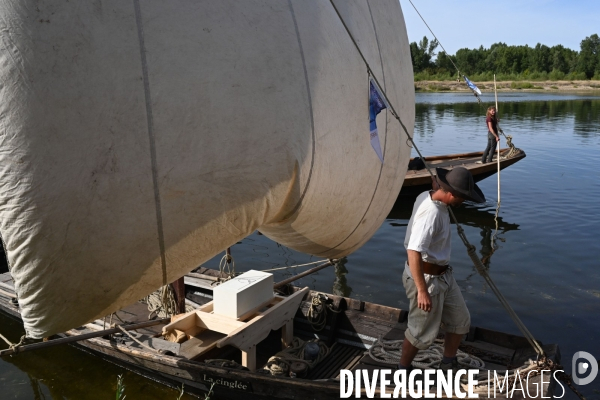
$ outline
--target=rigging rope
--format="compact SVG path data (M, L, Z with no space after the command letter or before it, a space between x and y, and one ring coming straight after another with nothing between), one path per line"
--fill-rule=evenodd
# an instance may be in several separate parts
M432 34L436 40L440 45L446 54L448 54L448 53L444 47L441 42L436 36L425 20L412 2L413 1L409 0L410 3L413 7L419 16ZM455 64L450 56L448 56L448 58L453 65L457 71L457 72L460 76L460 71L456 64Z
M471 245L465 235L464 230L457 220L451 207L447 207L453 222L457 225L458 234L466 247L467 251L477 270L483 277L515 323L521 332L540 356L546 356L542 348L519 318L495 285L481 261L477 256L475 246ZM436 179L430 168L416 144L387 96L386 92L380 84L376 76L374 75L370 66L359 47L356 41L332 0L330 2L365 65L368 73L373 79L379 87L389 107L389 111L399 123L407 137L419 155L423 159L424 164L432 179Z
M223 281L219 281L218 284L231 279L235 276L236 272L235 271L235 262L232 255L231 256L230 248L228 248L225 254L222 258L219 264L219 279L224 275L227 277Z
M288 266L275 268L262 270L260 271L265 272L270 272L275 271L292 268L296 268L306 266L312 265L324 262L326 260L319 260L312 262L303 264Z

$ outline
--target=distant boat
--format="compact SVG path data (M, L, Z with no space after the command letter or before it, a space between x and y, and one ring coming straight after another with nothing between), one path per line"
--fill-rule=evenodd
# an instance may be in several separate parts
M443 155L426 157L424 158L430 168L437 168L439 167L449 169L458 166L464 167L471 171L475 181L478 182L497 173L498 168L496 155L491 163L481 163L483 152L466 153ZM424 168L413 170L409 169L406 174L402 188L395 206L400 205L400 197L406 198L416 196L426 190L431 189L432 185L431 174ZM502 170L526 157L525 151L517 148L511 147L500 150L500 169ZM414 157L410 163L415 164Z

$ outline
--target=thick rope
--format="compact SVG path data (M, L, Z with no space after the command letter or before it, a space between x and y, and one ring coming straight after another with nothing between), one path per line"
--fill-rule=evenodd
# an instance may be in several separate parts
M379 338L371 347L367 352L373 360L383 363L388 364L398 365L402 354L402 345L405 340L384 340ZM438 367L443 358L444 346L443 348L444 341L437 339L427 350L419 350L412 363L413 366L422 369ZM457 354L457 360L459 364L467 368L476 369L484 369L485 363L479 358L462 351L458 349Z
M324 358L329 354L331 349L327 347L324 343L315 339L306 342L296 337L294 337L290 346L270 357L267 363L263 368L266 371L275 376L287 376L289 373L290 367L292 363L297 362L303 363L307 365L308 370L313 368ZM304 351L307 344L312 342L319 344L319 352L315 360L304 360Z
M287 269L295 268L312 265L321 263L325 261L326 260L320 260L312 262L303 264L288 266L275 268L262 270L260 271L264 272L269 272Z
M222 257L222 258L219 264L219 275L220 279L224 274L227 277L219 281L218 284L226 281L232 279L235 275L235 262L232 255L228 252Z
M314 331L318 332L324 329L326 325L327 317L327 309L333 313L339 313L339 310L335 310L330 302L328 302L328 298L325 294L319 293L315 293L312 298L309 310L308 311L307 320L311 325Z
M458 233L466 247L471 258L477 270L484 278L490 286L521 332L527 339L538 354L543 356L545 353L533 336L527 329L494 284L480 260L476 255L474 246L470 244L464 234L464 230L459 224L450 206L448 208L451 217L457 227ZM419 155L424 160L424 164L432 179L436 179L429 165L425 162L424 158L400 117L393 106L379 82L377 78L372 72L371 68L346 24L334 3L333 0L329 1L336 12L342 24L366 66L368 72L379 87L388 105L391 113L399 123L407 137Z
M17 343L13 343L1 334L0 333L0 338L4 340L9 347L10 350L13 350L14 354L17 354L19 351L19 347L27 342L28 339L27 339L25 335L21 336L20 341Z
M174 292L170 285L167 285L145 297L143 301L148 305L148 309L150 312L148 319L152 319L153 314L160 318L166 318L178 314L178 310ZM187 305L185 307L185 311L189 312L194 310L193 306Z

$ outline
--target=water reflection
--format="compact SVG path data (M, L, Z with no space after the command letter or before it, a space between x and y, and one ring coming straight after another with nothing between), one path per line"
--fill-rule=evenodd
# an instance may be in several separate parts
M350 297L352 291L352 287L348 286L348 282L346 276L349 272L346 266L348 261L346 257L344 257L337 262L334 267L335 277L333 284L332 293L335 295L346 297Z
M573 132L584 137L600 135L600 98L588 98L576 100L560 100L560 97L553 97L548 100L540 101L501 101L500 106L501 119L504 125L529 123L544 121L558 121L573 120ZM438 103L434 104L416 103L415 128L415 136L423 138L433 136L437 130L443 131L448 124L457 125L462 125L464 129L485 130L485 125L475 119L481 119L485 116L486 104L479 104L472 101L452 104L444 103Z
M519 224L507 222L499 215L496 219L495 210L486 205L483 206L466 203L462 206L453 208L453 211L459 224L479 229L481 237L479 251L481 260L485 267L489 269L493 253L499 247L497 243L506 241L502 236L506 232L519 230ZM388 222L391 226L398 227L402 227L407 226L409 220L412 212L412 208L404 206L392 209L388 216ZM450 224L455 224L452 220ZM408 201L403 204L408 204Z
M124 376L126 398L147 400L178 399L178 392L165 386L156 384L152 381L70 346L63 345L1 358L0 363L0 398L29 399L100 399L115 398L117 378L118 374ZM20 337L24 332L21 324L3 314L0 314L1 333L13 342L18 342ZM0 339L0 349L8 348L5 342ZM186 394L181 399L189 400L194 397Z

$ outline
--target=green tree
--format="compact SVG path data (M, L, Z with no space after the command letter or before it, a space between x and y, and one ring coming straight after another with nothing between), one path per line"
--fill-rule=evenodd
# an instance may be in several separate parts
M589 79L593 77L599 64L600 48L600 38L596 33L582 40L580 45L581 49L577 62L576 71L585 73L586 77Z
M436 66L439 72L450 72L452 75L455 71L455 68L452 62L456 62L454 56L448 56L445 51L440 51L437 56L435 63L435 67Z
M551 60L551 70L555 71L559 71L565 74L571 72L572 65L577 56L577 52L573 50L566 48L561 45L557 45L550 48Z
M531 57L529 63L531 71L544 72L549 72L552 59L550 49L548 46L538 43L535 48L530 51Z
M430 42L425 35L422 40L418 44L415 42L410 43L410 48L413 67L414 72L420 72L426 70L426 69L435 67L435 64L430 60L436 55L435 50L439 44L437 40L435 39Z

